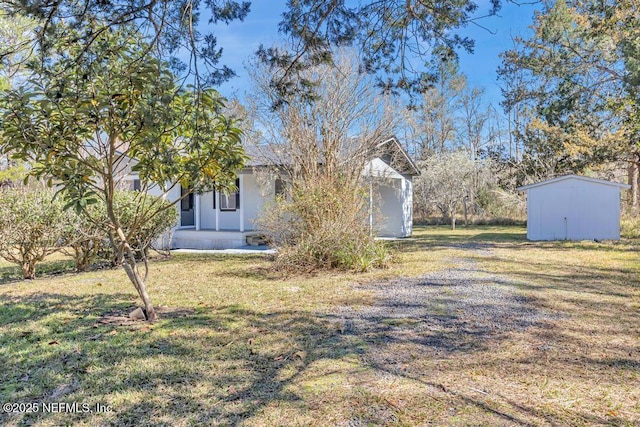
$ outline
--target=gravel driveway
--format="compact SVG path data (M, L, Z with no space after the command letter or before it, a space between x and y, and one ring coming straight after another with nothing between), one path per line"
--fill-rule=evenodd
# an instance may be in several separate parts
M344 333L364 339L367 343L367 357L371 363L393 373L399 365L413 356L398 349L403 347L394 344L410 343L411 352L419 351L423 356L444 357L463 351L484 350L502 336L512 331L520 331L558 317L558 314L544 311L518 292L516 287L508 277L484 272L472 258L454 259L456 267L436 272L417 278L400 278L388 281L354 285L374 292L375 301L373 305L352 307L342 305L334 315ZM479 244L461 246L475 256L492 256L492 250Z

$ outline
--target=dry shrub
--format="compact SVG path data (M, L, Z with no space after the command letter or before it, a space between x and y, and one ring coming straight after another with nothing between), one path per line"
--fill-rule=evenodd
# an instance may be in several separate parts
M287 271L311 271L319 269L347 269L366 271L372 268L386 267L390 261L390 255L383 242L376 241L369 228L368 196L360 187L341 180L332 180L325 177L304 184L292 189L287 197L279 197L271 208L266 210L257 225L266 235L271 245L277 249L276 262L277 268Z
M514 193L498 188L484 188L479 191L477 197L477 202L479 206L484 214L483 216L490 219L495 219L495 225L505 225L518 224L525 220L526 216L526 201L521 193Z
M492 217L490 218L473 218L473 225L499 226L526 226L526 220L517 218L507 217Z
M634 239L640 238L640 214L637 212L630 211L624 213L621 218L621 237L625 238Z

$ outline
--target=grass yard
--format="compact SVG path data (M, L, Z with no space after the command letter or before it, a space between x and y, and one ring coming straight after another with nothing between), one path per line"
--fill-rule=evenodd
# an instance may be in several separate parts
M129 321L125 316L140 302L122 270L108 270L45 276L32 281L17 281L14 267L0 263L0 403L16 403L10 409L39 409L29 413L0 413L0 425L165 425L169 426L224 425L270 426L465 425L640 425L640 241L527 243L523 227L469 227L454 231L438 227L418 227L412 239L393 243L397 259L391 269L363 274L327 273L314 276L283 277L273 271L271 261L264 256L180 255L153 261L148 285L162 320L152 324ZM41 268L42 274L69 267L62 256ZM52 402L78 405L53 412Z

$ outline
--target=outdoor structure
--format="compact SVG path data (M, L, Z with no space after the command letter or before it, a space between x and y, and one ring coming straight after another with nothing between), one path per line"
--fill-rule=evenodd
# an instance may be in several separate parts
M533 184L519 187L519 191L526 191L527 197L527 240L618 240L620 236L620 221L621 189L628 189L630 185L603 180L574 175L568 175Z
M170 243L171 248L208 249L230 249L247 245L247 238L260 234L254 227L254 221L264 209L268 209L270 205L286 183L283 178L260 172L273 170L275 165L248 152L251 158L247 166L240 172L236 181L237 192L229 194L210 192L203 194L191 194L183 199L177 206L180 216L179 223L172 231L165 241ZM379 151L366 165L362 173L370 198L369 213L371 229L380 237L408 237L412 234L413 190L412 178L420 172L395 138L391 138L378 145ZM135 173L129 173L126 177L126 185L132 189L139 188L139 181ZM185 190L176 186L165 196L170 200L177 200ZM155 192L153 187L149 191L150 195Z

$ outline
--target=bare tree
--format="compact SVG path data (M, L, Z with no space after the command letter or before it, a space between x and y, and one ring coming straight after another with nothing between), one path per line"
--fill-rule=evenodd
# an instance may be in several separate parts
M250 73L256 86L251 102L256 127L260 135L259 143L249 148L255 160L276 166L279 174L284 175L287 184L277 190L284 193L259 221L259 226L278 249L277 259L282 268L347 268L360 270L386 265L387 255L383 245L375 241L370 229L371 195L363 186L365 164L375 156L392 133L396 115L391 112L391 102L379 94L371 77L360 72L357 57L351 51L337 51L334 66L322 64L305 71L304 78L319 82L315 90L317 96L312 102L302 94L290 96L276 108L272 107L282 94L269 82L286 70L275 67L256 66Z
M432 87L423 92L421 105L409 119L409 126L414 130L412 139L414 147L413 151L416 158L425 159L430 156L453 149L457 146L458 128L457 117L459 116L460 104L460 98L466 85L466 79L464 75L458 74L456 63L443 60L435 64L436 72L435 71L436 81Z
M452 229L456 227L456 215L473 190L473 179L476 168L476 164L462 151L457 151L432 156L419 163L421 174L416 180L414 190L416 203L425 207L433 207L440 211L444 218L450 222Z
M355 184L361 179L363 168L378 144L393 133L397 115L393 113L394 105L389 98L379 94L371 77L360 72L357 57L353 51L341 50L336 53L334 66L320 65L305 71L305 76L319 82L316 89L317 99L311 102L303 96L290 95L278 108L273 108L274 101L282 95L270 84L274 76L285 72L281 69L258 64L249 71L256 90L250 100L255 127L260 130L260 141L253 150L270 163L280 165L286 172L294 185L301 185L321 177L339 177Z

